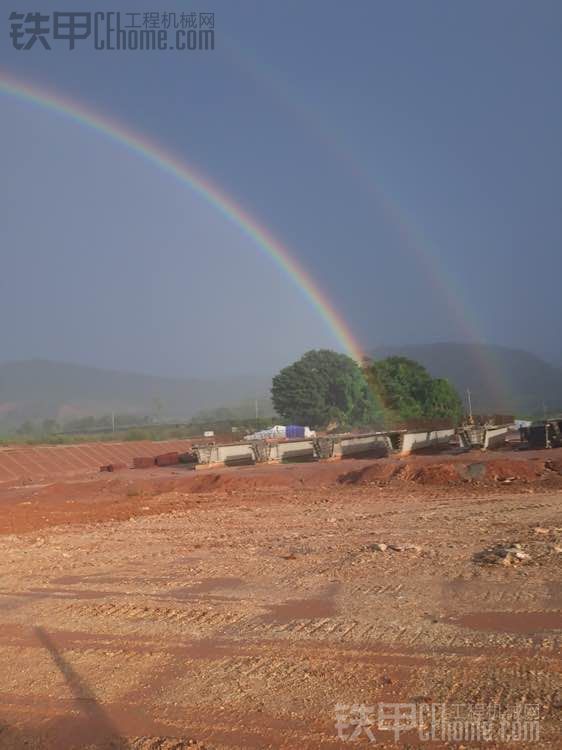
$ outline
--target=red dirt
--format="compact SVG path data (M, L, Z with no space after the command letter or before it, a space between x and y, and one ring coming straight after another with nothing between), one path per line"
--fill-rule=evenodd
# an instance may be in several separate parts
M113 472L123 470L127 468L127 464L123 462L119 463L112 463L100 466L100 471Z
M130 466L134 456L155 456L162 453L175 451L184 452L191 449L191 441L180 440L154 442L146 441L137 441L98 443L87 443L71 445L47 446L42 445L36 446L17 445L0 448L0 482L28 482L39 481L57 476L66 477L83 474L88 471L97 471L101 465L123 462Z
M556 611L525 612L472 612L450 621L474 630L514 633L529 635L541 634L550 631L562 631L562 612Z
M545 461L538 459L519 459L503 457L501 458L493 459L486 462L486 477L493 480L500 481L504 481L508 479L517 479L529 481L535 480L541 476L545 469Z
M145 469L153 467L155 464L155 458L150 456L141 456L133 458L133 468L138 469Z
M523 705L540 708L540 738L514 744L495 735L487 750L559 750L562 727L562 639L560 569L562 476L541 468L546 458L558 461L562 452L466 454L193 471L188 466L127 470L114 475L87 469L65 482L55 472L50 483L0 486L0 657L2 665L0 749L90 750L187 750L190 746L215 750L343 748L335 727L336 706L374 706L390 704L511 707ZM417 730L402 732L396 744L391 733L374 725L375 747L450 750L463 745L446 741L421 742ZM516 543L528 556L520 566L478 563L481 551ZM370 744L365 734L349 747Z
M447 456L414 456L404 459L348 460L280 465L196 470L184 464L168 467L152 467L148 469L125 469L116 474L84 470L70 481L63 481L59 471L50 473L56 481L38 483L18 482L0 484L0 534L17 533L64 524L118 520L182 510L202 501L200 495L233 495L250 492L262 494L271 489L299 490L303 488L315 489L320 487L345 489L345 485L385 487L393 495L402 493L406 485L410 492L433 495L446 492L454 486L455 492L470 496L486 487L496 492L525 491L529 488L555 490L562 487L562 474L546 469L544 464L562 460L562 449L547 452L489 453L474 452Z
M562 474L562 458L553 458L555 459L550 459L545 462L546 468L550 470L559 474Z
M558 466L562 475L562 459L545 460L544 455L542 457L516 452L509 455L502 453L481 453L472 452L455 455L427 456L415 455L401 461L393 459L379 460L360 469L343 474L340 481L344 483L355 484L386 483L392 480L397 480L421 485L440 486L452 486L469 483L491 483L513 481L533 482L548 478L548 470L555 474Z
M420 484L437 485L450 485L460 483L462 480L458 465L446 463L437 463L420 467L416 465L406 466L400 471L399 476L403 481L412 481Z
M402 466L402 462L395 462L381 461L376 463L370 464L358 470L349 472L344 474L340 477L340 482L344 484L368 484L378 482L387 482L393 478L400 470Z

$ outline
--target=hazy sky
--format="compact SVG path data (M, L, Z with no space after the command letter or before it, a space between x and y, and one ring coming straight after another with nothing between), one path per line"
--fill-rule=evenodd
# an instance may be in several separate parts
M95 51L90 41L78 42L71 52L62 41L48 53L39 46L19 51L11 47L7 17L10 11L99 10L82 2L72 5L37 1L5 5L0 30L0 68L36 85L81 102L161 144L205 174L289 247L366 346L474 339L560 356L562 195L562 4L557 1L434 2L217 0L211 3L142 6L124 1L104 10L215 11L216 48L213 52ZM246 236L192 190L116 143L57 114L0 93L0 206L1 216L0 335L2 360L39 356L115 368L176 375L270 372L315 346L339 346L332 332L296 285Z

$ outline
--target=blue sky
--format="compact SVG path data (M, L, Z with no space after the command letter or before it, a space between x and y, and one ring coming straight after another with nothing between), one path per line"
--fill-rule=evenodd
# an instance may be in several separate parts
M282 240L331 299L365 347L474 338L561 357L559 340L562 212L562 6L557 2L329 2L219 2L141 6L127 1L105 10L215 11L216 49L212 52L103 52L82 41L75 48L14 50L8 35L7 5L0 33L0 68L116 118L196 166ZM3 360L39 356L123 369L179 375L273 371L314 346L338 346L333 335L302 294L251 241L190 190L116 144L57 115L0 94L2 242L0 321ZM36 1L17 10L98 10Z

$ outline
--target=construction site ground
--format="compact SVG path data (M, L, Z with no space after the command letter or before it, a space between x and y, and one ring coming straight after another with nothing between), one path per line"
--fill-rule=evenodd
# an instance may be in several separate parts
M0 748L123 748L171 750L175 748L340 748L344 747L461 748L562 748L562 450L528 452L516 450L193 471L183 466L101 473L89 467L68 472L63 465L0 484ZM423 739L417 727L393 731L377 722L378 710L398 704L420 711L423 706L527 708L537 719L541 737L494 736L486 741L443 737ZM348 717L365 705L373 718L363 728Z

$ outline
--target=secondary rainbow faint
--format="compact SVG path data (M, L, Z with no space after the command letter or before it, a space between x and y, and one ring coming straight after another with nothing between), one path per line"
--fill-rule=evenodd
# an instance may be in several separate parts
M296 285L325 322L336 339L346 352L358 362L363 359L364 350L339 311L335 307L316 283L300 264L292 252L254 217L244 210L228 195L212 183L210 179L196 170L183 159L167 151L163 146L112 118L94 111L82 103L65 97L59 93L43 89L0 70L0 92L64 116L77 123L99 133L124 146L182 182L209 202L224 216L244 232Z
M476 318L477 305L474 300L467 300L460 285L452 273L448 271L429 241L415 225L381 180L380 175L373 175L355 155L344 136L335 129L330 118L320 114L304 99L299 97L294 87L262 57L258 58L253 51L223 31L221 46L229 55L228 59L231 64L236 65L244 76L249 77L269 96L307 128L316 141L320 141L332 159L338 162L353 179L365 194L383 213L400 240L400 245L405 252L405 261L414 260L425 277L428 290L436 295L446 307L447 313L464 340L472 344L473 361L477 366L485 382L500 402L511 395L510 373L500 365L497 354L493 347L486 348L481 344L484 339Z

